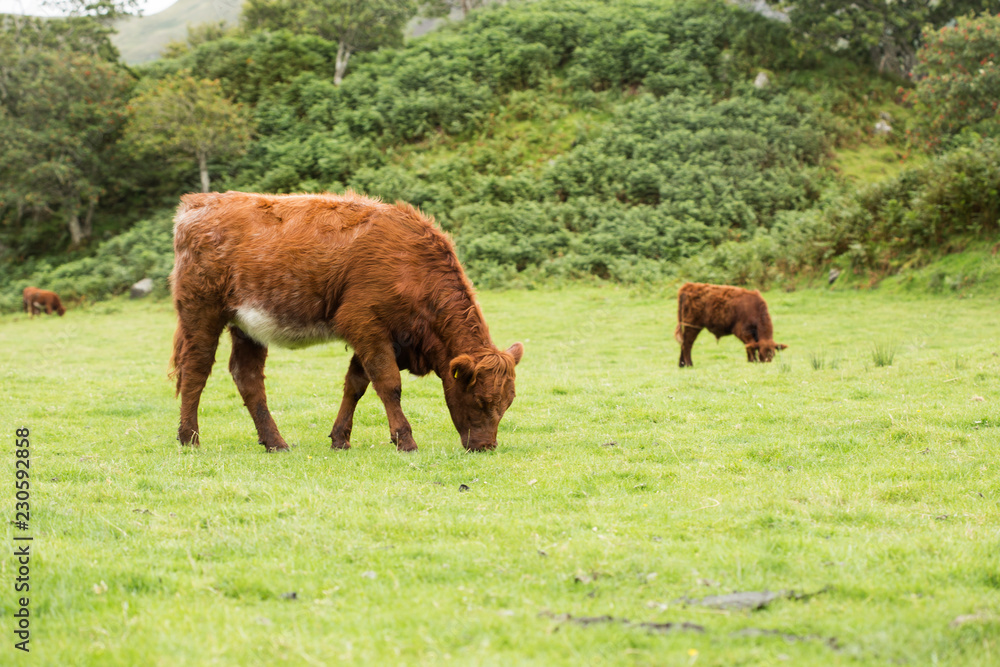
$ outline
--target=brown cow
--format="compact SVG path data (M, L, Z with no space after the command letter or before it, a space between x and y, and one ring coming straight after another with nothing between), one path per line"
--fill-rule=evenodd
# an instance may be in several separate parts
M23 302L24 310L33 318L35 314L40 314L43 309L46 314L51 314L56 311L60 317L65 314L65 309L56 293L34 287L26 287L23 291Z
M343 195L273 195L231 192L184 195L175 217L174 237L175 263L170 279L178 318L172 362L181 401L179 440L184 444L199 444L197 410L202 390L211 371L220 334L228 323L233 343L229 369L256 426L260 442L269 451L288 449L267 407L263 372L268 345L299 347L337 339L353 348L340 408L330 435L333 448L348 449L355 407L371 382L386 408L392 441L403 451L417 449L401 405L401 368L419 376L434 371L442 380L446 402L464 447L470 450L494 449L500 420L515 398L515 367L524 352L520 342L503 351L494 346L474 293L448 237L408 204L391 205L350 192Z
M758 291L729 286L698 283L685 283L680 289L678 295L678 322L674 338L681 344L680 367L693 366L691 351L694 342L703 327L719 338L732 333L745 344L748 361L771 362L777 350L787 349L787 345L774 343L772 325L766 304Z

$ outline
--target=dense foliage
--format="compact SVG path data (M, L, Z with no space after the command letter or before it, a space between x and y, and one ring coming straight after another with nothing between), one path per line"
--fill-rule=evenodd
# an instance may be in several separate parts
M231 102L221 94L218 81L195 79L189 76L170 76L151 83L143 88L130 104L126 139L137 153L168 160L184 157L197 163L203 193L210 191L209 160L242 153L249 141L250 131L248 120L241 106Z
M116 61L102 26L73 20L63 24L28 19L0 21L0 218L1 242L13 241L24 250L37 253L51 246L52 237L64 239L76 246L90 238L94 211L115 175L118 139L125 120L125 100L134 80Z
M316 38L279 31L223 40L197 48L174 63L158 63L152 74L188 67L199 76L219 78L230 96L255 105L259 136L233 186L267 191L338 190L349 187L389 199L404 199L422 207L457 237L459 249L475 278L497 285L526 270L565 275L591 274L622 279L635 275L635 266L672 260L768 222L777 210L807 206L818 197L823 140L805 108L777 92L759 91L746 83L760 66L792 65L797 62L783 28L761 17L715 3L584 3L559 1L498 9L472 15L460 29L443 31L399 50L385 50L361 60L340 87L332 84L329 46L324 52ZM420 169L404 168L390 154L400 144L475 137L524 90L546 90L555 80L568 105L598 113L602 105L611 111L610 121L596 137L580 136L572 149L543 164L505 161L502 156L451 152ZM531 118L531 104L521 117Z
M352 53L402 44L405 25L417 13L419 6L417 0L246 0L240 21L247 30L275 30L286 29L299 33L315 34L326 40L338 44L333 83L337 86L341 83Z
M935 253L958 251L978 239L995 239L1000 229L1000 144L993 139L973 146L960 148L940 156L925 165L902 171L899 176L833 197L820 208L802 212L790 212L778 215L772 229L759 231L746 243L726 242L687 262L681 269L685 274L720 282L765 285L775 280L793 280L832 263L871 280L928 262Z
M40 286L56 291L67 303L95 301L127 292L131 285L145 277L152 278L157 292L162 295L167 293L167 278L173 266L172 223L170 214L165 212L160 215L140 222L121 234L99 244L93 254L54 266L45 260L28 262L28 275L10 281L0 295L0 310L9 311L22 309L22 290L29 285Z
M205 156L201 166L212 170L212 187L279 192L357 191L418 205L454 236L461 258L475 281L482 286L529 284L540 279L588 277L629 281L679 276L753 284L804 273L831 261L849 264L859 271L892 271L930 245L995 229L997 213L989 194L997 160L992 144L953 155L879 185L845 188L829 167L830 150L849 136L867 142L877 113L860 101L879 99L871 76L840 61L814 70L820 59L801 49L793 27L715 0L631 0L610 4L594 0L544 0L479 9L460 22L403 46L356 54L338 86L338 42L262 22L268 29L208 34L137 72L142 85L122 91L116 99L140 109L180 80L246 110L255 133L241 158L235 150ZM119 141L117 130L99 135L115 153L99 163L118 166L96 181L97 213L104 235L148 217L125 237L129 253L116 256L116 239L97 246L64 270L40 264L38 239L48 240L48 252L67 247L13 198L30 190L13 186L0 203L0 252L20 262L0 275L0 286L33 282L70 285L69 276L96 275L71 294L93 297L122 290L140 266L162 275L170 252L157 233L145 245L143 236L163 221L181 193L201 187L193 165L146 155L161 138L186 136L184 119L161 135L135 118L129 141ZM977 57L998 31L963 21L940 35L951 39L969 25L984 39L952 57ZM985 79L981 72L949 95L959 107ZM119 257L113 270L98 269L95 257ZM918 82L919 109L936 106ZM823 90L835 75L843 80L834 94ZM902 132L876 141L901 146ZM960 145L977 146L980 135L968 134ZM974 225L955 223L975 208ZM980 134L989 117L968 124Z
M925 30L916 73L918 80L914 96L927 118L929 137L933 140L940 140L963 130L968 129L991 136L997 136L1000 130L998 107L1000 100L1000 67L996 66L1000 50L1000 15L984 15L977 17L959 17L955 25L943 27L939 30Z
M777 211L808 207L818 196L817 170L809 168L821 159L823 144L819 132L783 98L764 100L751 95L734 97L715 104L705 96L673 94L659 99L647 94L620 110L601 135L585 140L543 169L537 182L519 174L500 179L484 178L472 197L455 205L450 222L457 232L459 250L481 278L489 270L494 283L499 275L533 266L549 274L574 275L591 274L618 279L653 278L671 264L726 239L738 237L770 224Z
M903 77L909 76L917 64L917 45L922 30L929 26L933 29L944 27L957 17L975 11L994 12L1000 11L1000 0L862 0L785 0L775 3L788 10L788 16L800 40L815 47L824 48L869 60L878 72Z

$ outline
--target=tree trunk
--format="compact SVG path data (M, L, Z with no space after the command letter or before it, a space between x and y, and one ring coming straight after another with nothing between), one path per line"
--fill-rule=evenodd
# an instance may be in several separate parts
M88 239L92 236L93 226L93 216L96 204L96 200L93 199L88 202L88 208L82 226L83 237Z
M78 247L82 242L84 238L83 230L81 226L79 216L75 206L71 210L70 216L68 222L69 229L71 236L71 245L74 247Z
M338 50L335 63L335 68L334 85L340 85L346 72L348 62L352 53L351 47L341 38L338 45Z
M199 165L200 176L202 191L204 193L210 192L210 181L207 163L207 151L200 149L197 152L197 157Z
M872 47L871 54L873 63L880 74L891 74L898 77L907 78L917 64L916 53L913 47L904 43L900 45L891 33L885 32L877 46Z

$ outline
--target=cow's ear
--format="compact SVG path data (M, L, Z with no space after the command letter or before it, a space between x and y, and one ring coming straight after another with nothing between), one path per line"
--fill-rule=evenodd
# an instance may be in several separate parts
M788 346L785 344L776 343L776 349L781 350L787 349Z
M759 348L759 343L758 341L754 341L745 345L745 347L748 351L751 350L758 350Z
M515 365L518 364L522 357L524 352L524 347L522 343L518 342L511 346L505 351L510 354L511 354L514 359Z
M466 354L462 354L455 358L450 362L449 371L452 377L456 379L463 387L467 388L472 386L476 380L476 363L470 355Z

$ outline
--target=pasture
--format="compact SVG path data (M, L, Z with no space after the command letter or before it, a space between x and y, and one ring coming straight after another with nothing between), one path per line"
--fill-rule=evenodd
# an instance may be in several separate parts
M766 294L778 340L791 346L769 365L748 364L740 342L703 333L693 348L694 369L678 369L675 286L659 288L584 287L479 294L494 340L501 347L522 340L527 351L517 370L517 399L503 420L496 452L468 455L451 424L438 379L404 376L403 405L420 451L401 455L391 446L383 407L371 390L357 407L351 451L331 451L329 437L350 353L335 344L294 351L272 349L267 368L269 404L292 452L266 455L226 368L229 335L224 336L201 406L202 448L177 445L178 404L166 375L174 318L170 303L114 301L31 321L24 315L0 316L0 414L10 444L17 426L31 429L31 663L50 665L600 664L679 665L997 664L1000 654L1000 351L996 300L817 290ZM9 556L0 561L1 663L17 656L10 631L16 567ZM758 610L722 609L694 604L707 596L767 590L784 594ZM14 457L9 443L0 476L5 549L13 545Z

